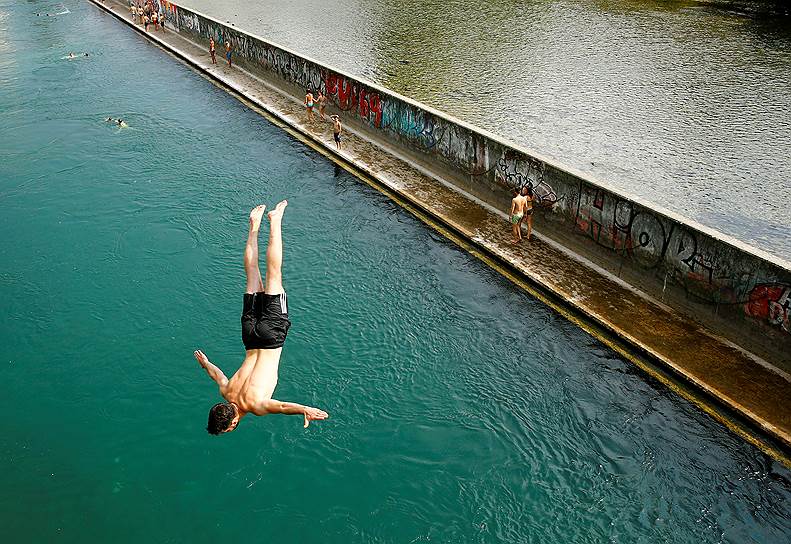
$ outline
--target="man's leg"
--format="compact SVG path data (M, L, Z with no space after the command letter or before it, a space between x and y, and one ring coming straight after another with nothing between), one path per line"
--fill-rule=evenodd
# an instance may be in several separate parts
M267 250L267 263L265 292L268 294L277 294L284 293L282 282L281 268L282 264L282 245L281 226L283 213L287 205L287 200L282 200L273 210L269 212L268 216L270 223L270 232Z
M264 291L260 273L258 259L258 234L263 214L265 209L265 205L259 205L250 212L250 224L248 238L244 253L244 264L247 281L246 286L246 293L254 293Z

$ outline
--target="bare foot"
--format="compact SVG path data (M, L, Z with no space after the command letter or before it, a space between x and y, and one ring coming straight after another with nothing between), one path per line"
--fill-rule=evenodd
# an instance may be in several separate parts
M252 209L250 213L250 230L258 230L266 207L265 205L259 205Z
M277 218L281 218L286 207L288 203L287 200L283 200L278 203L274 209L268 213L268 217L270 221Z

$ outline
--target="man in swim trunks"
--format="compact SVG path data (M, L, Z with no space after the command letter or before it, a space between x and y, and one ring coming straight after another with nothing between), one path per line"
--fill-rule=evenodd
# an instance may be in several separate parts
M519 189L514 189L512 192L513 196L512 203L509 215L514 239L513 243L516 244L522 240L521 231L521 222L523 218L526 204L525 197L521 195Z
M231 45L229 41L226 41L225 47L226 49L226 58L228 62L229 67L232 67L232 58L231 60L232 50Z
M270 225L269 240L266 256L267 266L265 280L262 280L258 264L258 232L266 206L258 206L250 212L249 231L244 257L244 261L247 283L241 319L242 329L242 339L246 349L245 359L230 381L219 368L210 362L206 355L200 350L194 352L194 357L218 385L220 393L228 402L216 404L210 409L207 428L209 433L216 435L234 430L241 418L248 414L260 416L272 414L303 415L304 427L308 427L310 421L327 419L328 414L320 409L272 399L272 394L277 384L279 363L283 345L291 324L288 315L286 294L283 288L281 274L282 253L281 222L288 201L283 200L268 215Z
M308 119L312 121L313 115L314 98L312 93L309 89L306 93L306 96L303 103L305 105Z
M342 127L340 119L338 115L332 115L331 118L333 122L333 138L335 142L337 151L341 149L341 135Z
M216 55L215 44L213 38L210 38L209 50L211 58L212 64L217 65L215 53Z

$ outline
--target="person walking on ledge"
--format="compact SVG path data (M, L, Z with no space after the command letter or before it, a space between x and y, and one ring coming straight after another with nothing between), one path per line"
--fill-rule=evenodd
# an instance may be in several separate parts
M215 65L217 64L216 59L216 50L215 43L213 39L214 38L210 38L209 50L212 64Z
M525 197L521 195L520 191L517 189L512 190L513 197L509 215L514 239L513 241L514 245L522 240L521 231L521 224L524 214L526 203Z
M281 224L287 201L283 200L268 215L270 225L269 240L266 255L266 276L262 282L258 261L258 232L265 209L263 205L255 207L250 213L248 238L244 254L244 264L247 282L241 319L243 343L246 349L245 358L240 367L230 380L207 357L200 349L194 352L195 358L213 380L218 384L220 393L227 402L217 404L210 408L207 429L210 434L217 435L232 431L236 428L241 418L248 414L262 416L273 414L303 415L305 428L311 421L327 419L328 414L319 409L294 403L275 400L272 395L277 384L279 363L283 346L291 323L288 317L286 293L283 288L281 275L282 251Z

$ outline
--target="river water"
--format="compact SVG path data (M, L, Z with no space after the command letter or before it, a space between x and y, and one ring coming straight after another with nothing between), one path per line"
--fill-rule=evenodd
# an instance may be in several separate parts
M791 473L682 400L634 370L633 366L392 204L109 16L85 2L66 2L69 14L35 17L55 4L0 0L0 233L0 355L3 416L0 420L0 533L3 542L199 542L266 540L289 542L543 542L789 542ZM277 398L322 406L332 418L304 430L298 417L247 418L233 434L214 438L204 431L208 409L220 396L190 354L200 347L229 374L243 358L239 324L247 212L257 202L272 204L286 196L291 201L285 216L285 278L293 324L283 355ZM118 129L102 120L122 115L130 128ZM69 51L91 53L88 58L64 59Z
M791 259L791 46L791 19L756 19L683 1L635 0L536 0L525 2L498 0L294 0L286 3L278 0L183 0L185 5L411 97L576 168L612 186L696 220L784 258Z

